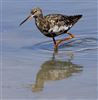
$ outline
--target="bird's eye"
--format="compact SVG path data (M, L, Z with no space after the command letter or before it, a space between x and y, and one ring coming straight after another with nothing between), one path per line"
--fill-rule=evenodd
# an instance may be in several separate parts
M37 12L36 9L34 12L32 9L31 14L33 14Z
M34 13L38 12L36 11L35 9Z

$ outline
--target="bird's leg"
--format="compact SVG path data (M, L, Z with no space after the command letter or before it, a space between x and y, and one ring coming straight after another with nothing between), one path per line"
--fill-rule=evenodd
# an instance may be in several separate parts
M58 51L58 46L54 37L53 38L54 46L54 50L57 51Z
M74 36L74 35L68 32L66 33L70 35L68 38L65 38L60 40L59 39L56 43L57 48L59 44L67 40L69 40L75 37Z
M68 32L66 33L69 34L71 38L72 38L76 37L72 34Z
M56 41L54 37L53 38L54 45L56 45Z

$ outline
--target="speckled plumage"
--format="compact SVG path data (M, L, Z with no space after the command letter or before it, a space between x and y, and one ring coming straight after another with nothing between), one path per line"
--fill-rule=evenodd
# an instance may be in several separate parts
M62 34L67 32L82 16L83 15L66 16L67 15L56 14L51 14L44 16L40 18L40 17L35 18L35 22L39 30L45 35L49 37L54 37ZM59 30L59 28L57 32L55 31L53 31L53 27L54 29L56 25L58 28L66 26L64 27L66 28L60 28L63 30Z

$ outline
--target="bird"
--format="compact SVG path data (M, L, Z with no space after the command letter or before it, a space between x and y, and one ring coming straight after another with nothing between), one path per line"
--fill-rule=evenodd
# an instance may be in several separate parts
M35 23L37 27L43 35L44 35L53 39L54 47L54 49L58 49L59 44L67 40L69 40L75 37L72 33L68 32L74 25L82 16L82 14L73 15L69 16L71 15L56 14L49 14L44 16L43 13L42 9L38 7L34 8L31 10L31 11L29 16L24 20L20 23L20 26L24 23L29 19L33 18L35 19ZM69 36L69 37L62 39L56 40L55 37L63 34L68 34Z

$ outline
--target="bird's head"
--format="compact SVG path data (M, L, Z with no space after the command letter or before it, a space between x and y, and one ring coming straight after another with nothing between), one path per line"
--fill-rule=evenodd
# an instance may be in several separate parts
M31 15L33 15L33 17L38 17L38 16L42 15L42 10L39 8L33 8L31 11Z
M33 18L32 17L36 18L40 16L44 16L42 14L42 10L41 9L37 7L38 8L33 8L31 11L31 13L25 20L20 23L20 25L21 25L29 19Z

